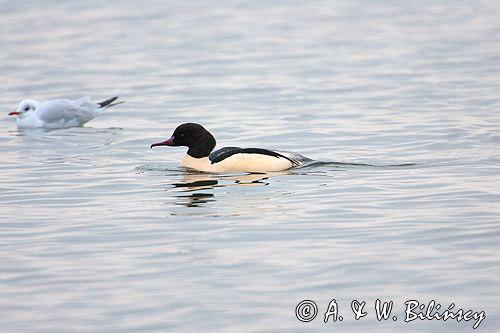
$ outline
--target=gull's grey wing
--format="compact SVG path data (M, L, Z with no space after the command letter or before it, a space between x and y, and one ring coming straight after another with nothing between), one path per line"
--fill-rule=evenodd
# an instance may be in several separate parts
M96 113L94 109L82 107L70 100L53 100L55 101L50 101L43 104L39 115L40 119L44 121L49 123L58 122L74 122L75 125L84 123L95 117Z

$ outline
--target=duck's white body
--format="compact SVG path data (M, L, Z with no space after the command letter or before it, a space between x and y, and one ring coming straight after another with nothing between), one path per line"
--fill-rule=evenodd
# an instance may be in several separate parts
M182 166L206 172L268 172L281 171L289 169L297 165L285 158L258 154L245 154L243 153L230 156L221 161L213 163L210 161L209 157L195 158L186 154L181 163Z
M16 112L12 112L11 115L17 115L16 125L21 128L35 128L58 129L79 126L83 125L100 114L105 108L116 104L111 104L117 98L113 98L100 103L93 102L89 97L85 97L76 100L62 99L51 100L43 103L33 100L25 100L21 102Z

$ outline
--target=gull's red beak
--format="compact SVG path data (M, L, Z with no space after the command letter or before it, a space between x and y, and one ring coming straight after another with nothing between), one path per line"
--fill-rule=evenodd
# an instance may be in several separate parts
M153 144L149 147L152 148L156 146L175 146L174 140L174 136L172 136L172 137L165 141Z
M14 115L19 115L20 113L21 112L13 111L15 112L11 112L8 114L9 116Z

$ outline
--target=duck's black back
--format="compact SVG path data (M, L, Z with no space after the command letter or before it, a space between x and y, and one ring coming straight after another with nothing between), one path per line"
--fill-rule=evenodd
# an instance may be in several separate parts
M274 157L279 158L279 157L287 159L295 165L301 164L299 162L291 158L281 154L275 151L270 150L261 148L249 148L229 147L225 147L211 153L209 156L209 160L210 160L212 164L220 162L227 158L236 154L257 154L266 155Z

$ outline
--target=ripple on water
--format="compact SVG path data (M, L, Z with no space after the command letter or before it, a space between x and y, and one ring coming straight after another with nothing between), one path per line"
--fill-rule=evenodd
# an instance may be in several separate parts
M40 99L120 96L126 103L110 109L84 127L53 131L16 130L14 119L5 116L0 123L0 312L3 332L116 331L218 331L261 332L330 331L337 327L344 332L375 331L391 332L470 331L472 322L403 322L403 304L406 299L437 300L440 304L487 311L480 331L494 332L499 325L500 227L499 192L498 50L499 23L497 2L483 0L472 2L313 2L235 2L221 6L212 2L123 1L117 5L92 0L84 2L0 2L2 41L0 67L5 78L0 97L1 109L8 114L25 97ZM316 160L297 169L271 174L211 174L188 171L178 165L186 149L150 150L151 143L169 136L177 124L196 121L213 131L220 146L258 146L297 152ZM301 299L315 300L321 312L334 297L345 314L354 298L372 303L376 299L393 300L398 312L398 322L378 323L371 312L365 321L349 319L326 326L319 317L307 324L294 319L294 308Z

